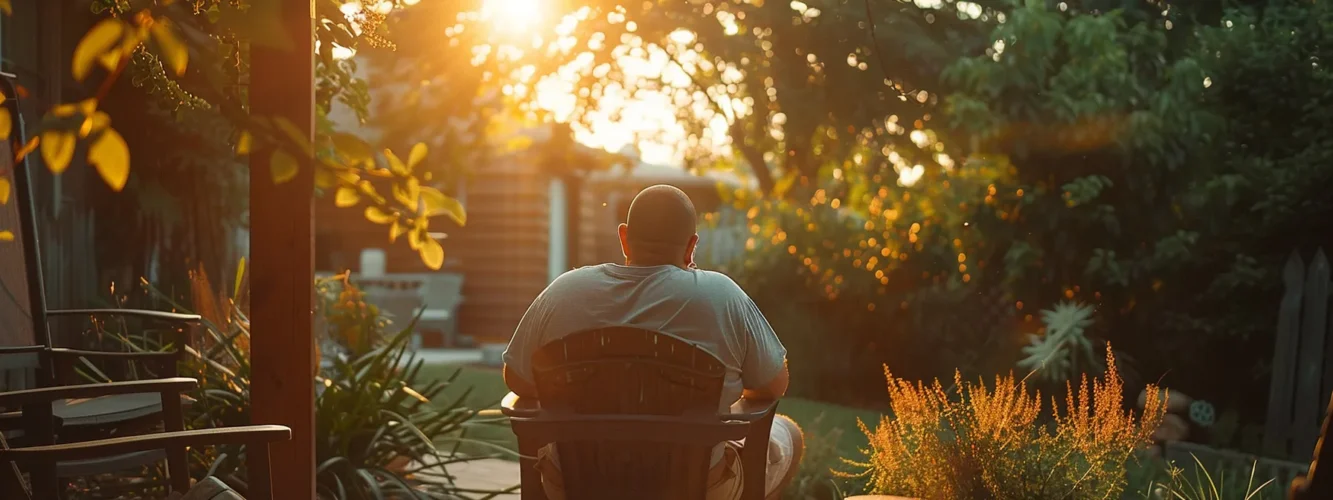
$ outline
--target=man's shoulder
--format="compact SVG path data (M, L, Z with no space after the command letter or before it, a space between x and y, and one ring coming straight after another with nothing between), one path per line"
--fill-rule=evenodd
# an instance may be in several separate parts
M734 297L748 297L744 290L728 275L721 272L706 270L693 270L692 272L696 273L702 289L706 290L711 294Z

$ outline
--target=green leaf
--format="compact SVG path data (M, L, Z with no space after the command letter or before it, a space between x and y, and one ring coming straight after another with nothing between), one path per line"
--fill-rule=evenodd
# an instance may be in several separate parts
M422 187L420 197L424 205L425 215L429 216L442 215L447 215L461 226L466 224L466 213L461 203L456 199L448 196L436 189L431 187Z
M90 146L88 154L88 160L96 169L106 183L113 191L118 192L124 188L128 179L130 170L130 156L128 147L122 136L115 129L107 128Z
M409 158L406 166L409 171L413 170L425 157L427 153L427 146L423 143L417 143L412 148L409 154Z
M277 184L281 184L289 181L295 178L299 170L299 166L295 158L281 149L277 149L273 153L270 160L270 170L273 181Z
M41 156L51 172L58 175L66 170L72 160L77 140L73 132L52 129L43 132L40 137Z
M335 197L335 204L337 207L344 208L356 205L360 200L360 196L357 189L352 187L340 187L337 191Z
M124 21L112 18L101 21L86 33L76 46L74 51L72 63L72 76L78 81L84 80L94 64L104 55L113 49L124 37L127 27Z
M188 48L175 34L169 22L165 19L156 19L151 28L151 33L160 50L162 59L170 70L177 76L183 75L186 69L188 61Z
M419 252L423 262L426 266L432 270L438 270L442 267L444 259L444 250L441 244L433 238L426 237L423 241Z

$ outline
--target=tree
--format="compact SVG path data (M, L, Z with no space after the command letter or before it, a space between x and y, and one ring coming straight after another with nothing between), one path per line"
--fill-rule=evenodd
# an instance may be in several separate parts
M232 123L236 154L247 154L256 140L274 143L274 182L286 182L295 176L297 154L315 157L317 187L334 192L337 205L348 207L364 203L366 218L389 227L390 240L404 235L430 268L439 268L443 262L443 247L429 235L429 218L445 214L461 224L466 220L460 203L433 187L423 185L416 169L425 160L426 146L414 145L405 161L387 149L379 156L370 145L352 135L324 129L314 145L299 136L290 122L248 114L246 103L248 46L263 44L280 47L286 43L272 26L278 5L274 0L179 2L167 1L93 0L93 9L108 16L92 27L75 48L71 75L82 82L100 66L106 73L92 98L55 106L39 124L32 140L15 148L20 156L39 151L46 165L58 175L69 166L79 142L88 142L88 161L113 191L123 190L130 173L130 153L122 135L111 125L111 116L100 108L114 83L129 69L138 78L158 79L165 100L216 109ZM326 112L333 99L364 109L364 85L354 77L352 63L339 59L336 50L355 50L360 43L386 44L379 30L383 15L374 11L343 13L340 1L324 0L316 3L318 62L317 98L320 109ZM0 118L0 137L9 138L11 117ZM385 179L392 187L385 193L370 179ZM384 5L401 8L406 2L395 0ZM7 0L0 9L8 10Z

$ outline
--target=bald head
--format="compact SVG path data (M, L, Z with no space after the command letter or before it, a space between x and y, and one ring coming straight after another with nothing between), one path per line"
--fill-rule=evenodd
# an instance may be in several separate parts
M654 185L643 190L635 197L630 206L626 222L620 228L622 248L629 262L634 265L672 265L687 266L692 263L692 255L697 238L696 231L696 213L693 203L685 193L676 187L665 185Z

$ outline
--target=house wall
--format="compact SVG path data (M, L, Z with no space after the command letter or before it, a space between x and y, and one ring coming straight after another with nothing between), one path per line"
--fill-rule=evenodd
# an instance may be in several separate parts
M477 169L468 181L467 204L468 224L460 230L457 242L446 245L446 251L458 256L465 279L463 290L464 299L459 316L459 333L475 337L479 342L507 342L530 303L548 284L551 264L548 260L551 192L550 178L538 171L537 162L526 160L522 155L499 158L491 164Z

